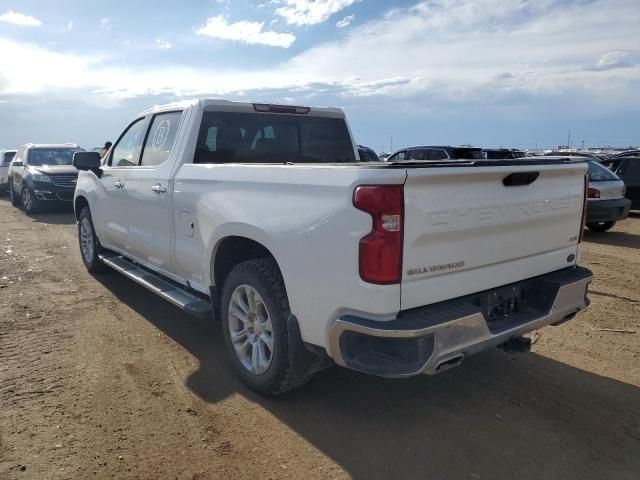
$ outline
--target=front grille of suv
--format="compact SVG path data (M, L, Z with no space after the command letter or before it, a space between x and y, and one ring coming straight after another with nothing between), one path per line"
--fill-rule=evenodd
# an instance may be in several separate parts
M77 180L77 175L57 175L55 176L51 176L51 179L54 185L62 187L70 187L75 188Z

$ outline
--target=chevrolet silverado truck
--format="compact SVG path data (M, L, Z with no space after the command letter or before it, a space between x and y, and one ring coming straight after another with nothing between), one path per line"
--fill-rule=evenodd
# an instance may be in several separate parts
M342 110L202 99L156 107L141 113L127 126L102 162L95 152L75 153L74 164L80 171L74 201L82 261L90 272L114 269L192 315L218 318L233 368L250 388L271 396L301 386L314 372L333 364L385 378L438 373L487 348L521 343L523 333L568 320L588 305L587 290L593 274L579 265L585 206L587 164L560 159L491 161L476 159L460 161L361 162Z

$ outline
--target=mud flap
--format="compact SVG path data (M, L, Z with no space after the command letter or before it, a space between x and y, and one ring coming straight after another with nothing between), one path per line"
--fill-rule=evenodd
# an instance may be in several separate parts
M290 365L294 373L299 377L310 375L332 365L333 361L324 352L320 353L312 352L305 344L302 339L298 321L294 314L290 314L287 320L287 325L289 349L289 357Z

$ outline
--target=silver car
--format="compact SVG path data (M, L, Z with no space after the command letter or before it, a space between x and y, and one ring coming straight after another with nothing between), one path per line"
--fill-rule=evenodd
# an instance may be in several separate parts
M16 153L16 150L0 150L0 194L5 194L8 190L8 168L11 161Z
M587 228L595 232L603 232L612 228L617 221L625 219L628 215L631 205L631 201L625 197L625 185L621 179L614 173L596 161L588 161L588 176L589 178L586 223Z

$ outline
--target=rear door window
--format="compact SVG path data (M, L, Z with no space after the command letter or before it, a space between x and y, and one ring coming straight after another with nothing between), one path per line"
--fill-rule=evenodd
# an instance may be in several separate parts
M428 159L431 160L443 160L448 159L448 155L447 154L444 150L440 149L430 149L429 151L429 155Z
M182 116L182 111L170 112L154 115L150 128L142 155L141 166L155 166L164 163L168 158L173 148Z
M627 178L640 178L640 158L634 158L630 159L627 159L625 163L621 168L620 174Z
M453 159L484 159L484 153L480 150L468 148L454 148L453 151Z
M352 142L344 119L338 118L313 117L291 114L243 113L225 112L204 112L193 163L340 163L357 161Z

